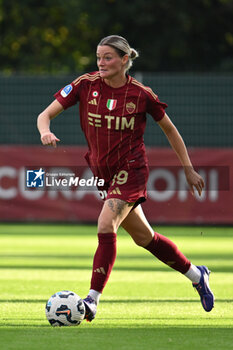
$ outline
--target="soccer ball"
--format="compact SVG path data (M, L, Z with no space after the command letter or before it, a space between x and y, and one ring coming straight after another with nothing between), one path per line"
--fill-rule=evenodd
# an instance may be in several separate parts
M45 310L46 316L48 320L52 326L77 326L81 323L84 318L85 314L85 307L82 299L75 293L71 291L61 291L56 293L50 297L46 304Z

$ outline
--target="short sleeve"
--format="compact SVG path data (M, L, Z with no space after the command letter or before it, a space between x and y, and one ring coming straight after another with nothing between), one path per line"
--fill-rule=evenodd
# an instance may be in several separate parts
M149 88L147 88L147 113L149 113L157 123L159 121L164 117L165 113L165 109L169 106L165 103L161 102L156 94Z
M65 109L66 109L76 104L79 100L79 85L75 85L73 81L71 84L67 85L54 94L54 96L63 107Z

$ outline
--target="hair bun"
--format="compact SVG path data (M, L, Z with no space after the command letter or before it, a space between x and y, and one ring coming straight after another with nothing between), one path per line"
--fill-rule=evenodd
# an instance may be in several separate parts
M139 54L134 48L130 48L130 59L132 60L136 59L139 55Z

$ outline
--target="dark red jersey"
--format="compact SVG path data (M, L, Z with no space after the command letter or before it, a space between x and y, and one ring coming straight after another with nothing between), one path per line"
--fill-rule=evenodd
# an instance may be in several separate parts
M159 101L158 97L150 88L145 86L130 76L127 76L127 83L123 86L119 88L113 88L107 85L100 76L99 72L94 72L80 76L69 85L57 92L54 96L60 102L65 110L79 101L79 106L81 126L86 138L89 150L86 158L91 168L96 175L100 175L107 180L111 179L115 172L128 164L129 167L138 167L145 166L147 162L143 137L146 124L146 113L149 113L155 121L160 121L165 114L164 110L168 105Z

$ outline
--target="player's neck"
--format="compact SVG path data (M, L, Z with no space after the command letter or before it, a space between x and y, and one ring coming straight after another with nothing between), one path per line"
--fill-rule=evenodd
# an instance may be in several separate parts
M122 75L124 76L120 76L112 77L108 79L104 79L104 82L109 86L115 88L119 88L125 85L127 81L128 80L126 75Z

